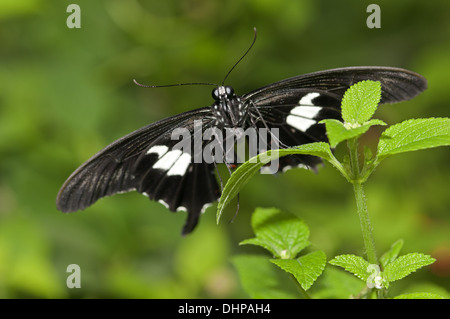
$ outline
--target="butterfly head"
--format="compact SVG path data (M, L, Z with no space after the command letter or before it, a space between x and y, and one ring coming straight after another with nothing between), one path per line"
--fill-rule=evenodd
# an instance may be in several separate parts
M212 96L213 98L216 102L220 102L222 100L229 99L233 99L231 98L235 97L234 89L230 86L219 86L215 88L214 88L212 92Z
M212 106L214 115L216 116L216 122L218 126L223 127L227 127L232 128L241 127L245 121L246 116L245 107L238 96L235 94L234 89L230 86L218 86L212 91L212 95L215 101L215 102Z

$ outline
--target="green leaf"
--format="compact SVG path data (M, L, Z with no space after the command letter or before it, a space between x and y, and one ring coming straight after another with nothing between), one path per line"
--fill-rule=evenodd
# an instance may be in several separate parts
M364 281L367 281L367 279L370 274L367 270L370 264L366 260L359 256L353 255L347 254L349 255L343 255L337 256L333 259L329 261L330 264L341 267L357 276L359 278Z
M381 86L380 82L367 80L359 82L351 86L345 93L342 102L342 115L344 122L352 124L363 124L371 119L376 110L381 97Z
M411 253L399 257L386 266L384 270L383 275L384 279L389 283L403 278L418 269L431 264L436 260L430 256L419 253Z
M343 270L333 267L326 267L323 273L320 281L315 284L314 288L314 292L310 292L313 299L344 299L355 298L351 296L357 296L364 288L366 284L352 274Z
M422 293L411 293L399 295L393 298L396 299L446 299L442 296L437 294L424 292Z
M387 125L383 121L375 119L369 121L362 124L358 124L353 125L345 124L337 120L333 119L326 119L319 122L321 123L325 123L327 135L331 146L335 147L341 142L361 135L367 132L371 126L376 125Z
M380 261L383 267L383 270L389 264L395 260L403 246L403 240L401 239L395 242L391 245L390 249L381 256Z
M250 255L237 255L232 258L232 263L236 268L240 278L240 281L245 292L252 298L277 299L287 299L298 298L298 288L293 285L293 281L282 271L271 264L266 256Z
M324 142L319 142L306 144L290 149L281 149L272 151L268 151L260 154L239 166L233 173L227 182L224 188L220 199L218 205L216 217L218 223L225 208L247 183L253 175L257 173L261 168L272 160L276 160L283 156L294 154L304 154L317 156L329 161L334 165L337 165L334 157L331 152L329 144Z
M261 208L257 208L252 216L252 226L256 236L255 238L244 240L239 244L251 244L260 246L270 251L276 257L286 259L291 258L295 258L300 251L309 245L308 236L309 238L309 230L307 226L303 221L292 215L286 213L282 213L279 209L271 208L267 209Z
M424 149L441 146L446 146L450 145L450 118L428 118L426 119L411 119L392 126L384 131L380 138L377 155L378 157L378 161L380 161L388 156L399 153Z
M275 264L279 267L287 272L292 274L297 280L301 286L304 290L308 290L319 276L321 275L325 267L326 263L326 254L322 251L316 251L303 256L296 259L275 259L269 260Z

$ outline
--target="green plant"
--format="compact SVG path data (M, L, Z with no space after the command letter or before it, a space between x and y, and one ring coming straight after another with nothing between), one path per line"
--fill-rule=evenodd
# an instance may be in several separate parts
M218 206L217 221L219 221L225 207L260 168L276 158L292 154L307 154L321 157L335 167L353 187L364 242L366 258L354 255L346 255L336 256L328 262L332 265L342 267L366 283L358 297L374 297L383 298L388 297L388 289L391 282L401 279L420 268L429 265L435 261L431 256L415 253L398 256L404 241L398 241L379 259L377 255L363 186L369 177L383 160L395 154L441 146L450 145L450 118L411 119L389 127L381 135L375 156L367 147L361 155L357 140L374 125L387 125L383 121L372 118L378 106L381 95L381 86L379 82L369 81L362 81L350 87L345 94L341 104L343 123L336 120L324 120L328 137L329 143L320 142L307 144L292 148L269 151L259 155L240 166L232 175L225 186ZM276 209L265 210L257 209L253 216L252 224L256 237L240 243L262 246L271 252L275 258L270 261L291 275L297 283L304 296L309 297L307 291L325 268L326 258L322 251L316 251L297 258L297 254L308 245L308 228L303 222L287 216ZM334 157L332 149L345 140L347 144L348 154L341 162ZM440 298L440 295L425 293L397 295L398 298ZM248 274L241 259L235 262L245 278ZM253 297L261 297L250 292Z

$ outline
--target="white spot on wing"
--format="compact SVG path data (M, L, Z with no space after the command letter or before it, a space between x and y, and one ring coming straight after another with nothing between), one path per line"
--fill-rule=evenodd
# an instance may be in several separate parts
M313 125L317 123L314 119L318 114L321 111L322 107L313 105L312 100L320 95L320 93L312 92L314 93L309 93L302 97L299 101L299 106L293 108L289 114L286 119L287 124L301 131L305 131Z
M202 215L206 210L208 208L213 205L211 204L213 203L208 203L204 204L201 210Z
M131 188L116 192L115 194L123 194L131 191L135 191L137 189L133 187L131 187Z
M307 94L300 99L298 104L301 105L305 105L305 106L309 105L310 106L314 106L314 104L312 102L313 99L321 95L319 94L321 93L313 92Z
M161 158L161 156L167 153L168 149L168 147L163 145L158 145L151 147L147 152L146 154L151 154L155 153L158 154L158 158Z
M296 115L289 115L286 119L287 124L299 130L304 132L312 126L312 125L316 124L316 121L315 120L307 119L300 117Z
M179 158L181 156L182 152L181 150L172 150L163 155L155 164L153 167L155 169L169 170Z
M183 153L176 161L174 164L167 173L168 176L178 175L183 176L188 168L191 162L191 157L188 153Z
M299 168L308 170L311 169L307 166L303 164L299 164L294 167L293 167L290 165L285 166L282 170L283 174L284 173L289 170L296 168Z
M158 199L158 202L165 206L168 210L169 208L169 204L164 201L165 200L160 199L159 201Z
M290 113L292 115L294 115L309 119L311 119L315 118L322 108L323 107L313 106L299 106L294 108L293 108Z

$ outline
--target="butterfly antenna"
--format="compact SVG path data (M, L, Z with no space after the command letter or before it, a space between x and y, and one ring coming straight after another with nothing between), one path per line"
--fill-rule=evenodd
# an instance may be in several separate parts
M256 27L254 27L254 37L252 42L250 46L247 50L241 57L233 66L228 72L223 80L221 84L223 86L226 80L229 75L233 70L240 62L249 52L253 46L256 40L257 34Z
M177 86L196 85L206 85L217 86L217 84L204 82L196 82L182 83L163 85L147 85L139 83L136 79L133 79L133 82L137 85L141 87L148 88L152 88L171 87Z

